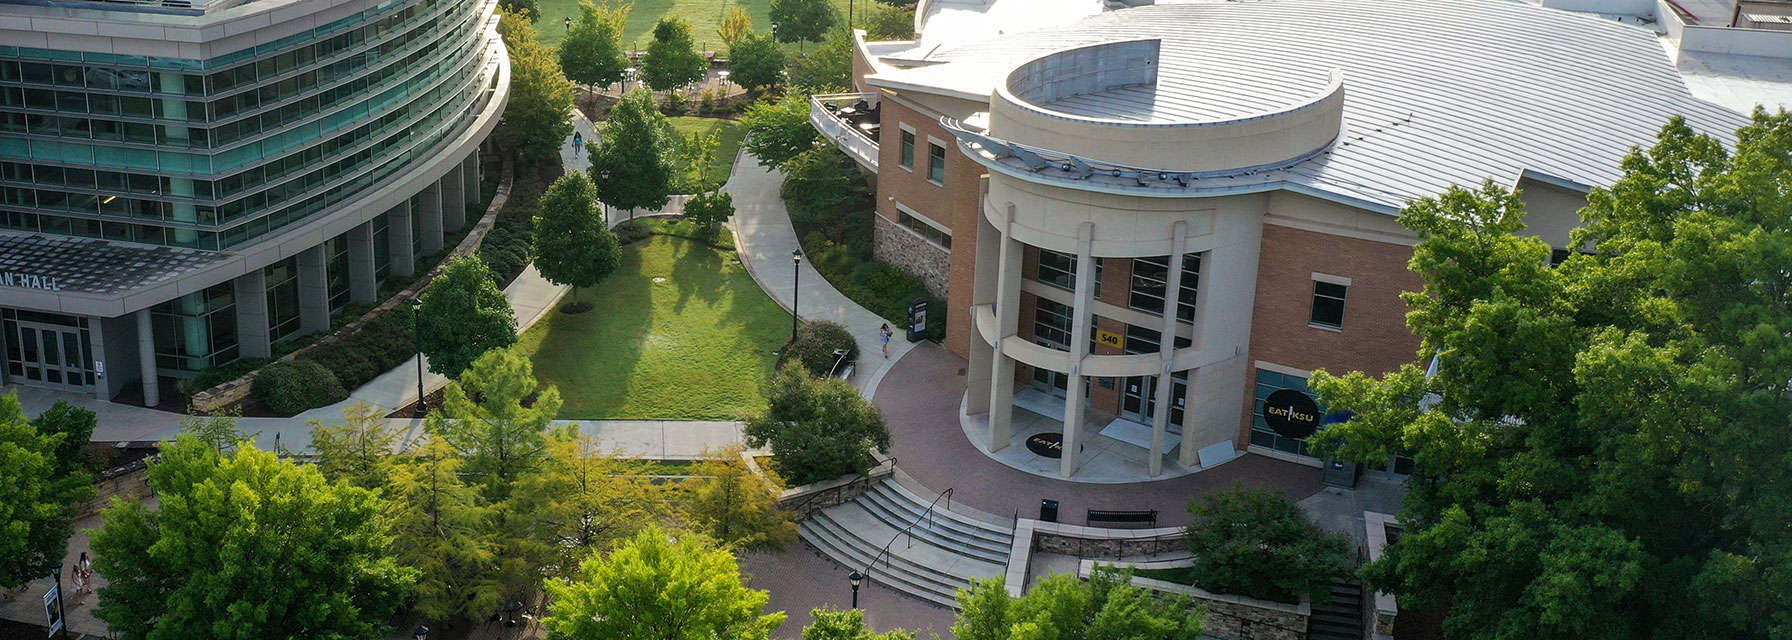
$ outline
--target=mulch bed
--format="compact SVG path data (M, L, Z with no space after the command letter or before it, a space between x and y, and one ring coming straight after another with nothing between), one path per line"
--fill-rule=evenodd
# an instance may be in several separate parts
M413 402L387 415L386 418L403 419L420 418L424 415L418 412L416 403ZM437 389L426 396L426 401L430 410L438 410L443 406L444 398L444 389Z
M559 307L559 311L564 314L573 315L587 312L593 309L594 306L592 302L584 301L576 301L563 304Z

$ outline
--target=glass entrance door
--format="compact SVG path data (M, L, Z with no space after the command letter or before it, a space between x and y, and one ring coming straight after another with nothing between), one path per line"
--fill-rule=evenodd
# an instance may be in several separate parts
M92 360L83 331L77 327L25 321L5 322L9 378L25 385L77 392L86 392L93 382Z
M1053 396L1062 398L1067 396L1068 374L1040 367L1034 367L1033 386Z
M1155 406L1156 376L1137 376L1126 378L1122 391L1121 416L1129 420L1149 425L1154 419ZM1187 390L1187 377L1185 372L1176 372L1172 377L1172 397L1177 400L1171 408L1170 421L1166 428L1173 433L1180 433Z

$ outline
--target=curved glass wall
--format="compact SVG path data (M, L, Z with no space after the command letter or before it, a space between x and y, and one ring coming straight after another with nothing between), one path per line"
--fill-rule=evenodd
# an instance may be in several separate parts
M298 36L209 60L180 60L0 47L0 193L0 228L215 250L241 245L340 203L406 167L455 131L477 108L493 67L483 31L491 3L444 0L394 0Z

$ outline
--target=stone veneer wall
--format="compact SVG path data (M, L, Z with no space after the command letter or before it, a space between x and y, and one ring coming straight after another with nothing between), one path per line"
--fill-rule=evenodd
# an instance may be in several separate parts
M94 499L75 505L74 519L79 520L96 514L108 506L114 497L128 500L134 498L142 499L152 494L147 477L147 463L156 458L152 457L120 467L108 470L99 474L94 483L96 494Z
M1228 594L1217 594L1196 587L1136 576L1130 581L1135 585L1158 592L1187 596L1206 608L1208 613L1203 637L1209 637L1244 640L1305 640L1311 611L1310 601L1304 596L1299 604L1287 604ZM1160 568L1179 565L1186 566L1185 562L1101 563L1105 566ZM1098 561L1084 560L1079 563L1078 576L1088 578Z
M834 479L786 489L778 493L777 504L780 509L791 511L795 519L800 520L820 510L851 501L868 491L870 487L890 477L894 471L893 460L880 456L878 465L864 475L847 475ZM746 462L750 471L761 478L766 477L759 466L758 455L743 453L742 457Z
M907 272L921 277L928 291L937 297L944 298L947 294L949 251L940 247L880 215L872 215L875 221L873 255L876 260L896 266Z

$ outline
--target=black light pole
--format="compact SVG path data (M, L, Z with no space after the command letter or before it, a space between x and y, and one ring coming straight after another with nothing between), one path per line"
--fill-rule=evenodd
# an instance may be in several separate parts
M423 365L423 355L421 349L420 317L422 305L420 298L413 298L410 303L413 310L413 323L414 343L417 354L417 365L418 369L417 384L419 396L417 405L420 416L428 411L425 397Z
M800 264L802 260L802 255L800 250L793 250L791 254L793 259L793 293L792 310L793 318L792 325L791 342L794 344L797 338L798 320L797 312L800 299Z
M855 569L849 576L852 594L852 609L858 609L858 595L861 582L865 576Z

